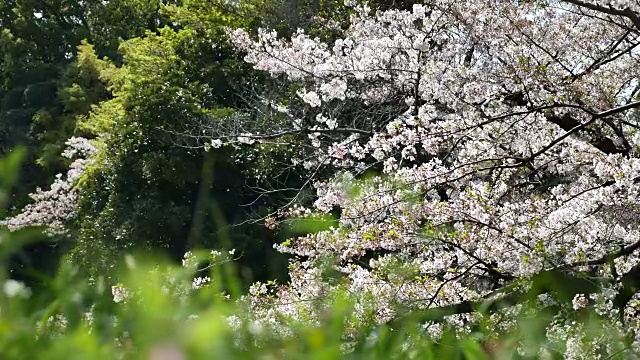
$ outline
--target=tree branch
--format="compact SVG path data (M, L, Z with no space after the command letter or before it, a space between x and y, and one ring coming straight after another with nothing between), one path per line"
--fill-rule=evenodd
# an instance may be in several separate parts
M623 9L617 9L610 6L608 7L603 6L580 0L562 0L563 2L572 4L581 7L611 15L621 16L627 18L632 21L637 30L640 30L640 18L637 13L629 8Z

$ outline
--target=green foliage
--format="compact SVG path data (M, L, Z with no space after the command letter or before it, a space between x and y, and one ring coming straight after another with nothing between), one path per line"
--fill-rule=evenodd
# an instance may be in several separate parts
M543 340L544 327L538 326L535 317L523 317L515 330L504 334L494 327L480 327L468 333L458 333L452 328L445 328L440 338L431 338L422 325L409 319L394 325L383 325L345 336L345 318L349 317L354 305L345 297L337 296L330 311L317 325L289 322L291 332L288 337L278 337L252 323L236 322L236 316L247 312L244 307L226 296L219 285L222 264L211 274L212 284L199 290L191 289L191 280L198 268L179 268L155 259L151 262L140 257L129 258L129 265L123 268L117 286L130 291L126 300L116 303L112 300L111 285L102 278L87 282L73 266L65 264L48 284L46 297L30 295L30 290L5 277L0 277L3 287L0 297L0 354L6 359L156 359L166 355L176 359L208 359L212 358L241 359L271 358L288 359L463 359L475 360L496 359L537 359L541 349L547 349L550 358L557 358L554 351L563 351L564 345ZM585 324L595 337L602 328L597 317L585 318ZM622 355L614 355L611 359L623 359Z
M45 169L51 169L58 171L67 165L68 161L60 156L65 147L65 141L72 136L92 134L77 127L78 123L87 118L91 111L93 106L101 101L108 99L110 95L100 74L112 66L108 61L98 59L94 47L83 40L79 46L76 60L67 66L60 80L58 95L60 99L60 108L48 110L39 110L33 117L34 122L32 128L39 129L37 138L41 146L37 163Z
M105 82L112 98L93 105L87 116L76 117L76 132L97 137L99 151L78 185L80 195L79 216L72 228L77 241L72 253L72 260L90 273L111 273L121 252L136 248L165 250L177 259L188 249L195 247L212 247L228 243L241 251L247 263L256 263L253 259L264 257L264 253L271 251L271 243L264 228L258 225L247 225L229 230L229 225L243 222L264 200L251 209L237 206L253 202L255 195L244 186L246 175L254 165L237 161L232 148L206 152L190 137L200 124L228 119L243 100L236 91L253 73L229 46L224 28L233 24L242 24L244 18L221 13L214 2L187 1L180 5L164 5L160 11L173 25L147 32L144 36L123 41L118 51L122 55L120 67L96 58L94 52L85 56L97 71L91 76ZM264 277L274 267L263 262L260 268L253 268L247 278ZM285 272L284 259L274 256L275 261Z
M85 117L93 104L109 98L101 82L96 76L99 63L95 54L114 56L120 39L142 35L150 23L155 25L160 17L157 2L128 0L103 2L98 0L81 1L55 0L34 1L30 0L13 0L0 2L0 94L0 154L5 154L17 145L23 145L28 150L21 171L23 178L12 202L13 207L20 208L28 201L27 194L36 188L46 186L56 174L62 172L67 164L59 156L65 140L75 134L75 124L78 117ZM87 43L82 43L84 38L96 46L96 51ZM123 17L122 10L135 17ZM157 19L145 23L148 18Z
M9 192L18 179L19 169L24 153L24 149L20 148L15 148L6 158L0 159L0 175L0 209L7 205L8 197L7 191Z

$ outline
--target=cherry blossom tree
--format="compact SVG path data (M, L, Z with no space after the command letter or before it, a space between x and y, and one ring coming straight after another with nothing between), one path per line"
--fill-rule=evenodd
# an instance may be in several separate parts
M573 358L613 351L609 339L616 334L624 337L627 351L640 350L637 292L640 288L640 224L638 214L640 195L640 123L637 110L640 105L640 3L633 1L471 1L431 0L408 11L379 11L353 4L350 27L335 42L327 43L299 31L290 39L279 39L274 31L261 30L255 38L243 30L231 31L232 40L256 68L289 81L296 94L290 101L273 105L289 124L272 132L211 139L216 148L230 142L268 142L294 135L312 152L291 161L304 164L317 195L313 208L293 207L288 213L313 219L333 214L338 220L328 229L286 241L277 249L296 256L290 267L291 284L270 288L256 283L248 300L257 320L277 330L282 318L319 322L330 294L347 293L355 302L354 330L368 323L391 323L410 314L419 318L433 337L448 323L465 333L479 318L499 323L503 332L516 324L505 320L526 311L532 303L536 309L552 306L564 315L548 322L547 337L567 341L565 356ZM586 307L607 321L607 330L591 343L582 341L586 330L572 320ZM552 286L548 278L563 283L561 288Z

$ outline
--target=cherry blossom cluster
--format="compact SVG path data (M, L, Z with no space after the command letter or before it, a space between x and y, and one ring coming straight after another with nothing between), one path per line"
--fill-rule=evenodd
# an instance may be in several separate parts
M31 226L44 226L49 234L57 234L64 233L66 223L74 216L78 195L75 186L89 162L91 157L97 150L87 138L73 137L66 141L67 148L61 155L72 160L66 175L58 174L48 190L37 189L35 193L30 194L33 202L25 207L22 212L14 217L7 219L7 226L11 231Z
M375 11L365 6L354 6L350 27L336 40L328 44L299 31L289 39L278 38L275 31L261 30L254 39L240 28L230 35L236 46L247 54L245 60L274 76L284 76L296 87L299 100L288 105L290 114L304 114L290 122L293 130L307 123L308 140L317 157L307 162L308 168L334 170L329 178L314 177L316 213L339 214L337 227L289 240L276 248L297 256L291 265L291 284L253 292L251 301L258 320L275 324L282 317L316 321L323 311L313 303L329 293L352 293L360 318L377 323L388 322L408 311L423 312L435 308L459 308L458 318L474 312L473 305L513 295L513 283L525 283L550 270L593 278L600 289L572 294L566 308L575 312L591 306L615 331L635 339L640 329L629 316L623 323L617 317L635 302L625 294L639 288L632 280L639 274L640 222L637 217L640 200L640 100L640 8L636 1L472 1L432 0L407 11ZM568 347L566 355L580 359L585 331L569 321L551 325L548 336L562 335L564 340L577 345ZM356 123L344 112L347 107L374 108L385 118L372 116ZM325 259L333 260L332 270L342 274L338 279L327 280Z

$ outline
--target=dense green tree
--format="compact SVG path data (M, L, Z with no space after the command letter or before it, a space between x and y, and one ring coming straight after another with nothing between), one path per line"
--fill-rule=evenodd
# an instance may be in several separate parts
M91 273L108 271L114 264L114 257L135 248L165 249L178 259L187 250L194 247L217 247L238 248L238 253L246 262L254 265L246 278L265 277L270 273L267 253L271 251L268 230L261 225L230 226L242 222L259 209L262 200L251 207L241 207L255 200L256 194L245 185L249 170L256 166L250 161L239 161L234 148L213 149L207 153L199 144L190 142L190 131L202 124L211 124L232 121L236 112L232 108L241 108L244 97L236 91L255 75L243 65L226 40L224 28L239 19L226 14L213 5L194 0L181 6L166 6L163 11L169 15L174 25L124 42L121 46L122 66L104 66L99 76L107 81L113 98L94 107L90 115L77 123L77 130L99 136L101 150L80 184L81 200L76 224L77 244L73 252L73 261L84 264Z
M20 173L20 181L16 187L8 204L10 213L17 213L30 199L26 196L38 187L47 187L56 175L64 172L69 162L60 156L66 140L73 135L88 135L75 129L77 121L86 118L94 105L111 97L99 75L103 62L97 58L108 55L117 60L117 48L120 40L143 35L147 28L155 29L160 21L159 2L130 0L103 1L7 0L0 3L0 154L5 154L19 144L26 149ZM31 245L16 256L13 262L15 271L34 273L46 272L54 267L65 248L63 239L57 238L48 243Z
M98 83L95 72L88 68L87 60L78 55L83 39L96 46L98 57L108 55L117 60L117 48L120 40L143 35L146 30L154 30L161 24L160 1L120 0L106 2L95 0L84 1L52 0L8 0L0 3L0 108L0 153L5 153L18 144L25 145L28 151L22 168L23 178L12 205L20 207L26 199L26 194L38 186L43 186L50 182L53 176L64 169L64 163L58 156L63 143L75 130L75 117L86 115L91 105L106 98L107 94Z

